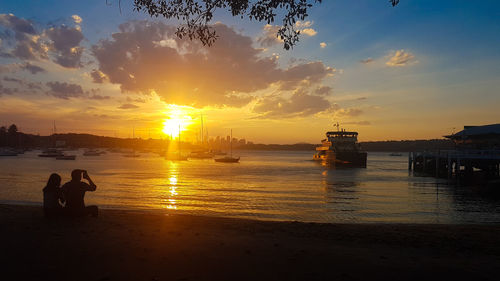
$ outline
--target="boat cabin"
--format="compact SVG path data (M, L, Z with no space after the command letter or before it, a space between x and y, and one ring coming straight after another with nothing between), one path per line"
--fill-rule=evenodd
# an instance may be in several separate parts
M359 146L357 143L357 138L358 134L357 132L353 132L342 130L338 131L330 131L326 133L327 139L322 139L322 146L315 149L319 151L322 150L350 151L359 150Z

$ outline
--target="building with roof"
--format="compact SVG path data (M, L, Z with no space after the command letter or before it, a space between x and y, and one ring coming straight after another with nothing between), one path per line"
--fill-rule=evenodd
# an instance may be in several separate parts
M489 124L491 125L475 126L464 126L463 130L454 134L446 136L444 137L451 139L457 146L457 148L470 149L500 149L500 124Z

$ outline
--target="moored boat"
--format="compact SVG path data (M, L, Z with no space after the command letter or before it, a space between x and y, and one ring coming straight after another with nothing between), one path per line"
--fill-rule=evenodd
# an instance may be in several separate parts
M56 157L56 160L74 160L76 159L76 155L64 155Z
M42 157L48 157L52 158L59 157L64 155L62 151L58 149L54 148L49 148L45 150L40 154L37 156Z
M84 151L83 155L86 156L99 156L105 153L105 151L101 151L96 149L88 149Z
M241 157L236 158L225 156L227 157L219 158L217 158L213 159L217 162L228 163L235 163L239 162L240 158Z
M361 150L360 146L357 140L358 132L353 132L342 130L330 131L325 134L327 138L322 140L322 145L316 148L316 152L313 157L313 160L317 160L329 164L343 166L362 167L366 167L367 157L367 153Z
M202 150L198 151L193 151L189 154L189 158L204 159L208 159L213 158L214 154L208 151Z
M0 156L16 156L18 155L17 151L14 150L9 148L0 148Z
M231 138L230 145L230 156L226 156L221 158L217 158L213 159L217 162L224 163L238 163L240 159L240 157L236 158L233 158L232 153L232 130L231 128L230 140Z

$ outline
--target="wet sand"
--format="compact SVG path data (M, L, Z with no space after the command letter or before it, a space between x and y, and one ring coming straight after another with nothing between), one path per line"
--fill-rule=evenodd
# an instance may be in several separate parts
M2 280L455 280L496 280L500 267L500 225L421 225L399 224L328 224L285 222L272 222L184 215L163 215L158 213L116 210L102 210L98 218L46 220L40 207L0 205L0 259Z

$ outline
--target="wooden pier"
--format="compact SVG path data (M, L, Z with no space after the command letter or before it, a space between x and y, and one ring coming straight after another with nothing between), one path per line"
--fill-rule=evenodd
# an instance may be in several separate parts
M487 180L500 178L500 150L443 150L437 151L412 152L409 154L408 169L412 171L443 178L448 178L461 179L459 178L472 179L477 176Z

